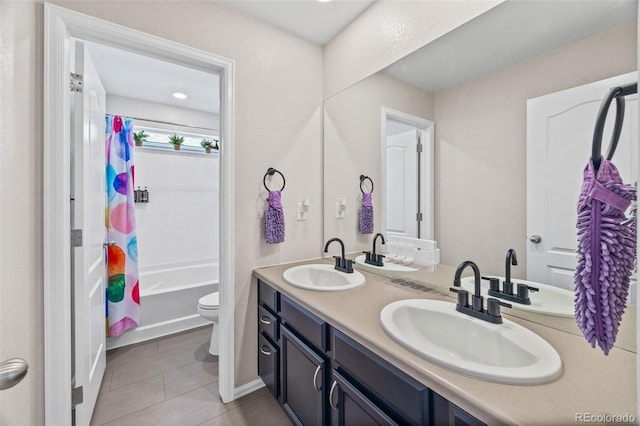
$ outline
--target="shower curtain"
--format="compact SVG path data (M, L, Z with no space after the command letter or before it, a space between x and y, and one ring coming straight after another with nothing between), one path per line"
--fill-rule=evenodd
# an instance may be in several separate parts
M133 190L134 186L134 174L132 120L118 116L106 115L106 188L108 204L105 214L105 222L109 244L107 248L107 274L108 278L107 297L107 336L117 336L139 325L140 308L137 241L136 233Z

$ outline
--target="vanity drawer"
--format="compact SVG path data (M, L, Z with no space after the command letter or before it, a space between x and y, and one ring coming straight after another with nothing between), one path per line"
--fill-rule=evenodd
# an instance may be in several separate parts
M415 424L427 424L429 416L429 389L393 366L383 359L339 331L333 328L333 351L334 359L339 365L339 369L350 375L353 381L359 384L361 389L365 390L373 400L393 412L394 416L402 423Z
M291 329L310 344L323 352L329 351L328 338L328 325L324 321L307 311L282 294L280 302L280 313L281 321L286 324Z
M272 341L277 342L278 340L278 330L279 332L278 323L279 321L277 316L273 314L267 309L263 306L259 304L258 311L258 318L259 332L264 334L269 337Z
M280 367L279 351L278 347L272 344L270 340L260 333L258 339L258 369L259 375L263 380L266 386L276 399L279 398L279 388Z
M279 306L279 293L263 282L259 280L258 296L259 300L259 304L266 307L270 310L272 314L277 314Z

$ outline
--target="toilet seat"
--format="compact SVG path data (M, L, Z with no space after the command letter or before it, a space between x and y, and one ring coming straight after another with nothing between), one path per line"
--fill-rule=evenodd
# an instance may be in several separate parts
M205 310L219 310L219 292L214 292L200 298L198 304L198 308Z

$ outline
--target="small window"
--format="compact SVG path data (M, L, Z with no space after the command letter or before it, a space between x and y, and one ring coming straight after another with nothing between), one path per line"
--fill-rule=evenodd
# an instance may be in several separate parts
M186 132L180 131L174 131L143 126L134 125L134 132L144 131L147 135L145 138L142 146L147 148L163 150L174 150L173 146L170 142L169 137L175 134L184 138L180 151L191 153L205 153L205 148L201 146L201 142L206 139L213 142L211 153L219 153L219 137L211 134Z

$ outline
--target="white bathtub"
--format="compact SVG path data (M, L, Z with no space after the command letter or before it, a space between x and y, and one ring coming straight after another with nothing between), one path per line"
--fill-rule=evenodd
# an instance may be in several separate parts
M199 298L219 289L219 265L215 262L196 264L163 266L140 272L140 302L141 308L140 326L126 332L120 336L107 338L107 350L151 339L205 325L212 324L197 313L197 306Z

